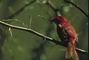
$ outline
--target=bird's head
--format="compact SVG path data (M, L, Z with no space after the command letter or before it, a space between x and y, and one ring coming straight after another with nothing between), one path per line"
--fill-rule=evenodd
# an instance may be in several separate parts
M57 16L55 17L51 20L51 21L55 23L55 24L59 24L67 22L67 20L62 16Z

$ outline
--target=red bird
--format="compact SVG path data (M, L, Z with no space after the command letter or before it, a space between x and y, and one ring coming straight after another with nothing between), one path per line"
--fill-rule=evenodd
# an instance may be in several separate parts
M75 42L79 41L78 40L75 30L71 24L62 16L57 16L53 18L52 21L56 24L57 28L57 33L62 42L62 43L67 44L68 47L67 48L65 57L69 59L70 58L72 58L76 60L79 60L78 57L77 53L75 49Z

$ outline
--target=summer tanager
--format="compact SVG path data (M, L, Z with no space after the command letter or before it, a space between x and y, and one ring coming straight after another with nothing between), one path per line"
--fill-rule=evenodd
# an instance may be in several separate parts
M73 58L75 60L79 60L78 57L78 55L75 48L75 42L78 41L77 35L74 28L73 27L63 16L58 16L54 17L51 21L52 21L56 24L57 28L57 33L59 37L60 38L62 43L67 44L67 48L65 57L69 59L69 58Z

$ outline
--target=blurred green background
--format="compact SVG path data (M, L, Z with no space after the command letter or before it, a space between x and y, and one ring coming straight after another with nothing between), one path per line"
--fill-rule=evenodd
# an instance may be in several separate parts
M29 33L24 31L13 29L12 29L8 31L6 27L0 24L0 60L69 60L65 58L65 54L66 48L62 46L56 45L55 43L48 41L44 40L44 39L29 32ZM24 27L30 28L36 31L45 35L53 38L60 41L60 40L57 35L56 30L56 28L54 24L50 24L45 21L45 19L49 21L51 19L55 16L55 12L46 4L45 3L46 0L37 0L37 1L28 6L20 13L13 18L8 20L9 19L5 19L8 21L10 20L11 21L10 24L11 24ZM59 11L61 14L63 16L73 25L77 33L78 37L78 48L79 48L83 49L88 50L88 18L80 11L76 8L70 4L68 4L63 0L51 0L51 2L61 11ZM0 20L2 20L6 18L8 16L12 14L21 8L28 3L32 1L33 0L0 0ZM72 2L73 2L79 6L87 13L88 13L88 0L72 0ZM88 58L87 56L82 54L78 54L79 56L79 60L88 60ZM43 18L41 17L39 16L43 16ZM72 60L71 58L70 60Z

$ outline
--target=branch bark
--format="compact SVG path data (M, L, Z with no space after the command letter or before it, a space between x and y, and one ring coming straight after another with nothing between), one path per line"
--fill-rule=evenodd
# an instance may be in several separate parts
M50 37L44 35L33 30L28 28L17 26L6 23L2 21L0 21L0 25L1 24L7 27L20 30L32 33L42 38L55 43L55 44L64 46L65 47L66 47L65 44L63 44L57 40L54 39ZM84 54L88 56L88 51L78 48L76 48L76 51L82 54Z
M17 15L21 12L28 6L35 2L37 0L32 0L32 1L25 5L20 9L16 11L16 12L9 16L4 19L10 19Z
M82 10L84 9L82 9L77 5L69 0L65 0L66 2L71 4L81 11L86 17L89 17L89 15Z
M2 21L0 21L0 25L1 24L7 27L20 30L32 33L36 35L49 41L53 42L58 45L60 45L66 47L65 44L62 43L57 40L54 39L50 37L44 35L33 30L28 28L17 26L6 23ZM11 15L4 19L10 19L17 15L21 12L28 6L37 0L32 0L34 1L30 2L24 6L19 10L15 12L15 13ZM56 15L59 15L57 14L58 10L50 1L51 0L48 0L47 4L55 11ZM88 56L88 51L78 48L76 48L76 51L79 53L84 54ZM71 2L68 0L66 0L67 2L71 4L77 8L84 14L88 17L88 15L79 7L75 4Z
M57 17L58 16L61 15L59 13L59 9L57 9L55 5L49 0L47 0L46 4L50 6L55 13Z

